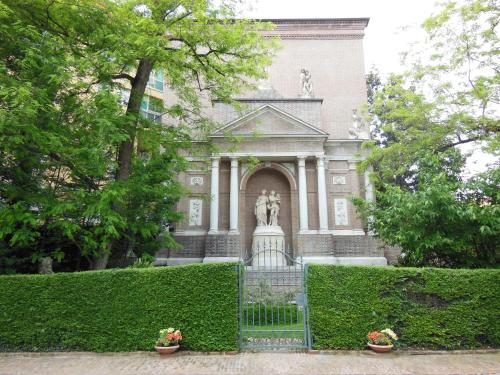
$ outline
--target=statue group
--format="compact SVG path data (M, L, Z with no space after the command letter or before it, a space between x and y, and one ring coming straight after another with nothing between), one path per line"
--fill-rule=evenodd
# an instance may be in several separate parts
M257 226L278 226L278 218L280 209L280 205L281 201L280 194L276 194L276 191L271 191L267 196L267 190L262 190L261 195L257 199L255 206L255 213L257 221Z

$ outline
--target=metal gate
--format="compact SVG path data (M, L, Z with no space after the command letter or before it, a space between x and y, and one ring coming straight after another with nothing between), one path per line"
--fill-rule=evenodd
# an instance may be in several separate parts
M241 262L239 277L240 304L240 349L279 349L283 348L296 349L310 348L310 337L308 323L308 317L307 296L305 288L305 267L300 259L294 259L286 252L268 249L255 251L248 259Z

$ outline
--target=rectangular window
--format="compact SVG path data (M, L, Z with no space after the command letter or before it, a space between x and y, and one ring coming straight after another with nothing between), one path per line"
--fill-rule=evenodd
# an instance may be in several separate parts
M149 97L149 103L148 110L151 111L161 113L163 110L163 102L161 99L153 97Z
M161 99L145 95L141 103L141 114L145 117L153 120L161 123L161 114L163 111L163 102Z
M144 96L141 103L140 109L143 111L147 111L148 109L148 105L149 101L147 96Z
M162 99L146 95L145 94L141 103L140 110L142 116L161 123L162 112L164 112L164 107ZM125 106L128 104L129 99L130 95L130 91L124 89L120 91L120 103Z
M159 91L163 91L163 83L164 81L162 69L157 71L152 71L148 82L148 88L152 88Z

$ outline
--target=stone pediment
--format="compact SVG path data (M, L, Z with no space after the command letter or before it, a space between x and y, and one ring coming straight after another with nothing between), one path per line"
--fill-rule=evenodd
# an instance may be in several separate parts
M223 137L229 134L237 136L276 137L319 137L324 138L329 137L327 133L302 120L279 109L269 104L258 108L227 124L212 134L213 137Z

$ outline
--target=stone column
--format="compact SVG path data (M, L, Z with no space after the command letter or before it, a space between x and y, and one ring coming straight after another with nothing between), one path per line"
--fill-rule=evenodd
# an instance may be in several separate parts
M299 227L301 231L308 230L308 215L307 192L306 174L305 165L305 156L298 156L299 181Z
M371 171L371 169L367 169L365 172L364 176L365 180L365 195L366 201L371 202L372 202L375 200L374 195L373 186L370 180L370 176L369 175Z
M318 200L319 222L319 231L328 231L328 214L327 197L325 177L325 156L317 156L317 172L318 194Z
M210 213L210 228L209 233L217 233L219 229L218 221L219 215L219 171L220 157L211 157L211 190Z
M370 203L375 201L375 197L373 187L373 185L370 180L370 174L372 170L371 168L370 168L365 171L364 177L365 181L365 200ZM373 216L369 216L367 219L367 223L369 227L370 227L374 220ZM370 235L374 235L374 234L372 230L368 230L368 234Z
M238 197L239 193L238 184L238 160L236 157L232 157L231 160L230 185L230 224L229 233L234 234L239 234L238 225L238 213L239 209L238 204Z

